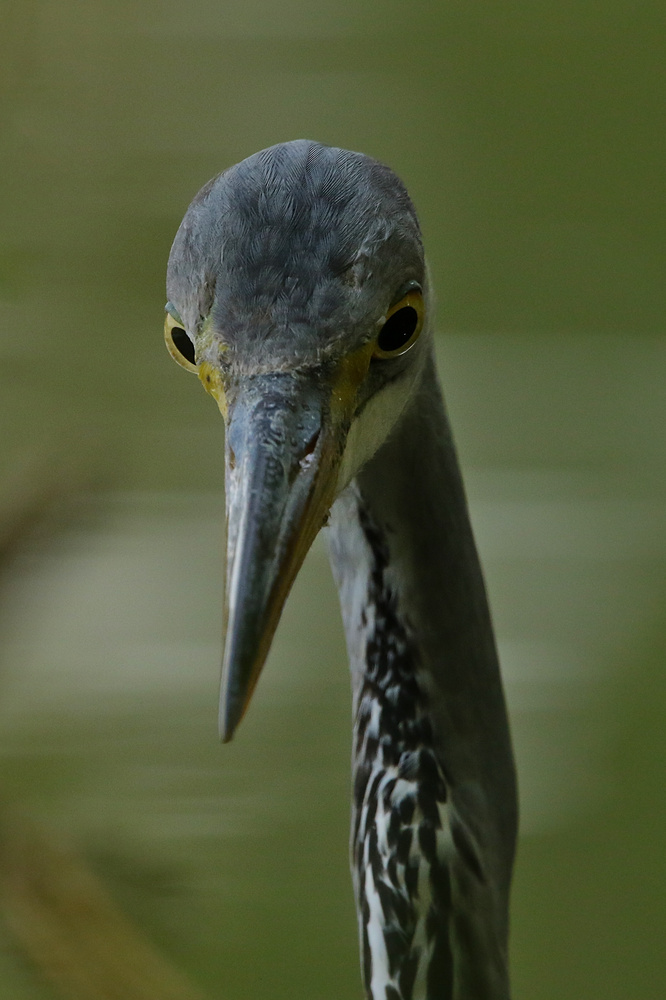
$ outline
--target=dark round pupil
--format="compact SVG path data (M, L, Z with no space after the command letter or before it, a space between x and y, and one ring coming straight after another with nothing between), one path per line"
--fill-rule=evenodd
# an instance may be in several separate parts
M188 336L185 330L179 327L172 327L171 332L172 340L176 348L183 357L194 366L195 362L195 349L194 345Z
M416 309L411 306L405 306L394 313L385 323L378 337L377 344L381 351L389 353L398 350L408 342L416 329L418 321L418 315Z

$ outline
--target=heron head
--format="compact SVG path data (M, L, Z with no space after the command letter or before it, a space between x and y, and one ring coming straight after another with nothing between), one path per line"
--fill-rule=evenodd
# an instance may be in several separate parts
M177 362L197 375L218 404L226 424L227 575L225 593L225 644L220 716L222 739L229 740L246 708L269 649L286 596L308 550L335 499L390 433L415 389L428 349L428 294L425 263L417 217L404 185L390 169L367 156L302 140L275 146L251 156L206 184L189 207L173 243L168 265L165 334L168 349Z

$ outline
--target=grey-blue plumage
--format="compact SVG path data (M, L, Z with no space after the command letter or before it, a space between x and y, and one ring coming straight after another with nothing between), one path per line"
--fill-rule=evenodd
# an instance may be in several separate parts
M338 585L351 665L354 713L352 859L366 994L372 1000L508 1000L508 899L516 829L516 787L510 739L491 622L456 457L435 371L429 283L416 213L401 181L387 168L368 157L302 140L261 151L209 182L192 203L173 243L168 272L167 342L172 355L197 373L226 416L227 572L221 730L230 739L257 680L291 582L323 520L328 518L332 566Z

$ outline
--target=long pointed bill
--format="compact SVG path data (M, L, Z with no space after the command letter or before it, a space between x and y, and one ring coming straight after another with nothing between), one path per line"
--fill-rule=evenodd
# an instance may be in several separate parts
M215 392L226 420L227 567L225 601L225 641L220 702L220 733L224 742L230 740L246 709L263 666L289 590L311 544L327 516L335 494L337 475L362 370L368 362L355 358L353 364L345 364L333 376L317 378L312 372L300 374L278 373L245 377L226 387L226 394Z

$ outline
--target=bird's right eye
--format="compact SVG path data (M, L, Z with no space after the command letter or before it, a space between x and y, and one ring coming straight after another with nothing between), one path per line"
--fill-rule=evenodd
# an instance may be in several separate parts
M167 311L165 317L164 334L166 346L172 358L182 367L189 371L196 373L198 371L195 359L195 347L182 325L171 313Z

